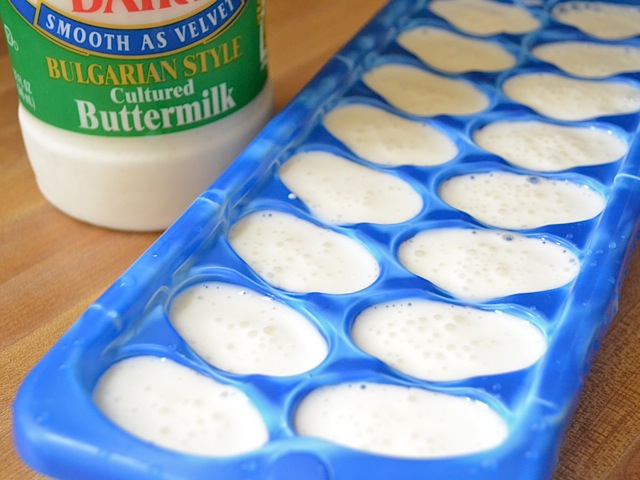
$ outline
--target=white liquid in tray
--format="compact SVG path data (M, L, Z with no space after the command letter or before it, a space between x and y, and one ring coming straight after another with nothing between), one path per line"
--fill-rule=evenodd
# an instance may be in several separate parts
M526 229L540 227L545 225L577 222L595 217L604 209L605 201L601 195L586 186L564 180L547 179L540 177L502 172L475 173L454 177L442 183L439 188L439 194L443 200L455 208L469 214L478 220L492 226L509 229Z
M313 151L298 154L290 158L279 170L279 175L286 186L307 205L316 217L326 222L339 224L367 222L381 224L394 224L409 220L419 213L423 205L422 197L406 182L393 175L376 171L351 161L326 152Z
M260 374L276 376L294 375L312 369L325 359L328 349L325 340L311 322L295 309L256 292L236 285L214 282L193 285L183 292L173 301L169 316L172 324L191 348L208 362L223 370L240 374Z
M326 129L337 139L344 144L354 153L364 159L373 163L390 166L410 165L421 166L430 166L442 164L454 158L458 153L458 149L454 141L442 132L425 123L408 119L388 112L382 109L363 104L351 104L335 108L324 116L323 123Z
M432 67L445 72L458 73L473 71L498 71L505 70L515 65L515 57L502 46L495 42L474 39L450 32L444 29L429 27L415 27L399 35L398 42L402 47L414 54L424 62Z
M553 65L570 74L587 78L602 78L626 72L640 71L640 48L626 45L610 45L591 42L565 41L544 44L536 46L532 50L533 55L542 60Z
M507 80L503 85L503 92L513 100L531 108L543 115L554 119L570 121L590 119L605 116L631 113L640 110L640 89L633 84L625 82L607 82L573 79L554 74L544 73L534 73L515 76Z
M607 164L620 159L628 150L628 143L619 136L611 132L598 128L564 126L534 121L503 121L490 124L474 132L473 139L480 147L501 157L514 165L537 171L559 171L577 167Z
M427 391L422 389L372 383L355 383L323 387L311 392L301 403L295 413L295 428L298 434L317 437L355 449L389 456L409 458L435 458L468 454L490 449L502 443L508 437L508 429L503 419L485 404L466 398Z
M530 32L538 28L541 23L526 10L519 7L489 0L434 0L429 7L432 11L459 29L468 33L479 35L492 35L502 33L510 33L517 34Z
M275 211L261 211L247 216L235 224L230 233L229 240L232 247L245 262L260 276L274 286L294 292L318 292L336 294L350 293L363 289L370 285L378 278L380 271L379 263L362 244L351 238L331 230L319 227L293 215Z
M422 69L402 64L386 64L375 68L364 74L363 79L366 85L386 100L392 105L409 114L420 116L453 115L467 115L480 112L486 109L489 104L489 98L482 92L467 81L448 78L434 74Z
M640 5L621 4L593 1L569 1L557 5L552 11L552 15L560 22L577 28L587 34L601 39L612 40L629 38L640 34Z
M124 430L147 441L162 447L184 453L213 456L226 456L248 452L260 447L268 441L268 433L263 420L257 409L242 392L233 387L219 383L171 360L148 356L128 358L113 365L101 378L94 392L94 400L105 415Z
M438 458L470 454L495 448L510 434L506 422L489 406L470 399L414 388L372 383L346 383L317 389L302 400L294 415L296 432L376 454L407 458ZM145 356L127 359L112 366L98 382L93 399L106 416L129 433L165 448L197 455L226 456L249 452L267 443L270 435L258 410L240 390L219 383L171 360ZM351 334L356 345L403 373L431 381L448 381L520 370L534 364L547 350L544 335L527 320L507 314L416 299L408 299L371 306L356 318ZM327 342L310 321L294 309L241 287L216 282L192 286L175 299L170 314L172 323L191 348L217 368L238 374L293 375L315 368L327 355ZM579 259L565 248L545 240L500 231L437 229L420 232L400 246L397 257L405 268L459 298L480 301L516 294L554 289L570 283L580 271ZM228 234L231 247L258 275L274 286L294 292L352 293L368 287L378 278L381 268L374 256L358 241L281 211L262 211L243 217ZM321 151L294 155L279 171L282 181L325 223L397 223L413 218L422 208L422 198L404 181ZM439 192L445 201L483 222L502 228L528 228L591 218L603 210L603 197L583 186L528 176L496 172L458 176L442 184ZM430 126L365 105L348 105L329 112L323 122L328 131L364 160L385 165L439 166L459 153L453 140ZM499 122L475 132L474 139L482 147L523 168L552 171L611 162L625 154L628 145L620 138L603 130L564 127L538 122ZM503 87L509 97L555 119L576 120L640 110L640 90L628 84L584 82L544 73L511 78ZM384 65L364 74L364 83L395 107L415 116L468 115L487 109L490 98L470 84L404 65ZM434 68L454 73L475 70L496 71L512 67L515 58L499 46L428 28L407 32L398 42ZM539 21L522 8L481 0L435 0L429 8L457 27L472 34L523 33L537 29ZM602 76L637 68L635 55L593 68L576 62L575 50L539 48L535 54L573 74ZM553 12L559 20L586 28L584 19L602 8L558 6ZM616 5L608 6L615 19L604 23L622 29ZM606 51L594 49L584 54L592 57Z
M352 329L351 336L360 348L398 370L418 378L433 381L454 381L476 376L492 375L519 370L530 366L542 356L546 349L546 342L543 334L529 322L521 318L500 312L485 311L443 303L417 299L405 299L372 306L358 315Z
M572 281L579 272L580 262L572 252L561 246L539 238L530 238L516 234L498 231L447 228L422 231L403 243L398 250L399 260L408 270L461 299L479 301L493 299L514 294L544 291L561 287Z

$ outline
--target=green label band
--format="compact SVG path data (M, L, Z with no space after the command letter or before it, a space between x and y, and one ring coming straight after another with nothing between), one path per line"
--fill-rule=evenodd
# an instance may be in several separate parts
M27 110L46 123L68 130L94 135L125 136L153 135L180 131L207 124L234 113L254 99L264 86L267 77L262 0L211 0L189 17L143 28L125 27L109 28L65 15L41 4L34 7L24 0L0 1L0 7L20 101ZM135 6L134 0L107 0L107 7L119 1ZM100 0L84 2L93 7L101 4ZM152 5L150 0L141 3Z

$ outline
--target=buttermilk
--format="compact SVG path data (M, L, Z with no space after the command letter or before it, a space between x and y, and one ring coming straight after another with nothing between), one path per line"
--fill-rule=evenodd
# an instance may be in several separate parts
M79 129L103 133L118 132L136 132L140 134L161 130L168 130L176 128L183 129L192 125L197 125L210 119L222 115L236 107L236 102L233 96L233 87L228 86L225 81L201 92L200 99L166 107L143 109L136 103L129 104L128 102L135 100L134 95L128 98L123 96L124 92L118 92L122 96L112 99L118 103L125 104L118 110L99 110L93 102L87 100L75 99L79 121L78 125ZM182 87L177 96L175 87L170 93L176 98L193 95L191 81Z

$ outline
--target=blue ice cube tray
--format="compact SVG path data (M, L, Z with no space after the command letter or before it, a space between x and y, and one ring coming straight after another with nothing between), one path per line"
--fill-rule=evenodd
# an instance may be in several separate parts
M365 86L361 76L375 65L394 61L435 71L396 43L398 34L416 25L433 25L455 31L455 27L429 10L429 1L399 0L389 2L318 74L307 87L274 119L229 169L87 310L24 380L14 405L15 439L20 456L34 469L60 479L134 478L138 479L405 480L412 479L541 480L551 477L562 440L599 341L615 314L622 281L638 237L640 206L640 140L636 137L640 113L609 116L578 122L550 122L605 127L630 142L629 152L615 162L548 173L523 170L476 146L470 133L492 120L541 119L533 109L514 103L502 93L501 84L511 75L528 71L564 73L530 55L531 46L547 40L590 40L585 34L552 18L550 11L557 2L515 1L538 18L542 27L528 34L500 34L488 37L517 55L517 64L509 70L495 73L472 72L449 76L465 79L490 95L490 106L481 113L463 116L444 115L424 119L401 112ZM479 171L506 171L581 181L604 195L607 204L603 212L591 220L524 230L517 233L566 246L576 254L582 264L578 278L562 288L495 299L473 305L404 270L395 256L399 244L421 230L446 226L493 229L444 203L437 195L439 182L456 174ZM318 387L342 382L376 382L415 387L481 400L502 414L510 430L507 440L496 448L478 453L435 459L407 459L363 452L318 439L297 435L293 423L294 409L304 396ZM356 314L374 302L404 298L407 294L491 310L524 312L544 333L549 344L546 354L532 366L516 372L444 382L424 381L397 371L350 345L349 331ZM269 430L269 443L248 453L226 457L209 457L173 452L136 438L116 426L101 413L92 400L92 391L101 375L118 360L138 355L165 357L245 392L261 413ZM206 363L177 334L167 318L170 301L189 285L214 280L245 286L306 313L327 339L330 355L310 372L286 377L231 374ZM373 252L382 267L380 276L371 286L352 294L293 293L271 286L238 257L228 243L229 228L241 217L266 207L286 212L355 239ZM327 150L364 165L408 179L424 198L424 208L413 220L393 225L357 224L341 225L323 224L298 198L293 198L278 176L278 169L292 154L311 149ZM448 163L431 167L384 167L359 158L323 129L322 116L338 104L366 102L414 120L427 122L453 138L460 152ZM614 80L640 85L640 72L617 75ZM638 38L613 42L638 45Z

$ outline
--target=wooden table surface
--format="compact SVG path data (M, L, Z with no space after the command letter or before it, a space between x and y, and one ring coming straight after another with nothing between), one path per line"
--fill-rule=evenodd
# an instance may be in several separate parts
M17 388L28 371L81 314L157 237L156 233L121 233L89 226L70 219L49 205L39 193L23 147L16 116L17 99L4 37L0 45L0 317L2 328L0 339L0 478L4 480L44 478L26 467L15 453L12 440L11 407ZM554 480L640 480L640 255L636 255L631 264L621 297L619 312L602 343L566 439ZM383 0L269 0L267 29L271 76L275 85L277 110L287 103L311 77L383 4Z

